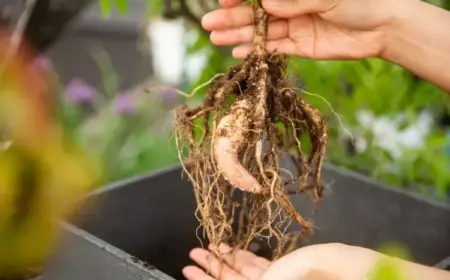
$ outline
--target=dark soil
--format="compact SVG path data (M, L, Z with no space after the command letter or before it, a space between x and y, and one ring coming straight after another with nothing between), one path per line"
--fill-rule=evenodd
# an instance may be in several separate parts
M141 264L148 269L149 269L151 270L156 269L155 266L146 261L141 261L138 257L134 256L133 255L132 260L135 263Z

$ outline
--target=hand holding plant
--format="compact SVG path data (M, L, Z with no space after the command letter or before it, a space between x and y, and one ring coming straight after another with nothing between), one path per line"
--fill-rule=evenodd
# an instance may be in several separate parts
M337 243L329 243L304 247L295 251L274 262L271 262L248 251L242 250L232 251L229 246L221 244L219 250L225 263L221 263L212 252L215 249L210 246L210 251L200 248L193 249L190 254L191 259L204 270L194 266L188 266L183 269L183 273L188 280L209 280L216 279L239 280L292 280L363 280L418 280L425 279L442 280L449 279L450 272L444 271L410 262L391 256L385 255L375 251L355 246L351 246ZM208 271L214 278L210 277L203 271Z
M319 59L354 59L379 56L385 46L385 39L395 23L398 9L402 9L405 1L379 1L367 0L363 1L353 0L311 0L295 1L263 0L262 4L265 10L272 16L269 27L267 47L269 51L277 51L284 54ZM253 18L251 8L247 6L239 5L240 0L221 0L223 9L212 12L204 16L202 23L204 28L211 31L211 41L218 45L226 45L243 44L234 49L233 55L238 58L245 58L253 48L247 44L252 41L254 30L252 23Z

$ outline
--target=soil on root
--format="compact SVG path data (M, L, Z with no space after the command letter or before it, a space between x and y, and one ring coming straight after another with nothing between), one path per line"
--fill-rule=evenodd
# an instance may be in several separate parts
M274 253L273 260L278 258L292 249L288 242L311 234L313 224L297 213L288 196L294 194L310 194L317 203L322 196L321 169L327 143L327 126L319 111L302 99L291 86L287 76L287 57L267 54L265 47L267 31L267 15L262 8L255 8L255 51L246 58L242 64L231 67L228 72L217 77L213 82L200 106L191 109L184 105L176 109L176 136L177 148L186 173L193 185L198 208L196 214L215 249L222 242L230 244L234 249L247 249L252 239L261 237L274 238L278 241ZM280 174L279 157L289 154L298 170L295 178L283 178ZM308 156L304 153L300 140L303 134L308 134L312 148ZM301 225L301 231L296 234L286 234L287 229L293 220ZM285 185L297 183L299 188L293 192L288 192ZM240 201L236 201L235 193L238 188L243 192ZM218 248L214 253L219 254Z

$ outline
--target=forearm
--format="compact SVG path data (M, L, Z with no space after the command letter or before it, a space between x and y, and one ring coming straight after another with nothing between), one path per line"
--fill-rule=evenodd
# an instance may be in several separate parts
M382 53L380 58L390 61L407 69L411 72L450 93L450 12L427 3L417 0L404 1L404 4L399 11L399 17L387 32L386 43L386 47Z

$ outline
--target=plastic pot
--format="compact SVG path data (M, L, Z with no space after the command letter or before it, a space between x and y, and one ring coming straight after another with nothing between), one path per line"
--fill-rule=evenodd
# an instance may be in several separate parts
M83 204L88 210L76 227L65 227L70 238L65 243L67 249L62 251L63 257L55 257L59 265L49 265L48 275L60 275L59 279L160 279L184 279L181 274L182 267L190 263L188 256L189 250L201 244L196 235L198 224L194 216L195 202L190 184L182 175L180 167L175 167L166 170L106 187L95 193ZM331 166L324 166L324 180L332 184L318 212L313 214L311 203L306 198L291 198L295 206L303 215L313 219L317 228L308 243L313 244L331 242L339 242L376 249L388 242L398 242L407 247L415 261L427 265L435 265L450 255L450 207L446 205L376 183L363 176ZM259 243L257 253L267 257L270 251L265 243ZM135 262L136 258L146 262L147 266Z

